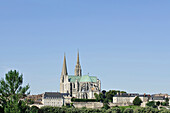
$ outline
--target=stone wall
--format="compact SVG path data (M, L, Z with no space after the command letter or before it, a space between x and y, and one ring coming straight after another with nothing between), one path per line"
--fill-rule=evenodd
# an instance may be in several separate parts
M97 108L95 109L103 107L103 103L99 102L73 102L74 107L79 108L85 107L88 108Z

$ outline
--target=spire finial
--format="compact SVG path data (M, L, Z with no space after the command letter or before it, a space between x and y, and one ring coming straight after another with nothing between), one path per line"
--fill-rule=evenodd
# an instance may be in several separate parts
M81 68L79 58L79 50L77 53L77 63L75 69L75 76L81 76L82 75L81 70Z
M79 59L79 51L78 49L77 56L77 64L80 64Z
M62 75L67 75L67 70L66 61L66 57L64 52L64 59L63 64Z

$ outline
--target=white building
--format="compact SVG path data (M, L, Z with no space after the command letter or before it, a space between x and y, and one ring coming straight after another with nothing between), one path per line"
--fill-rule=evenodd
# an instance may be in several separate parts
M54 106L61 107L66 104L66 103L71 101L71 97L70 99L68 94L64 94L57 92L46 92L43 94L42 101L43 106Z
M143 103L140 104L142 105L140 106L145 107L145 105L147 102L149 98L148 99L148 95L144 95L134 94L130 94L124 93L122 94L118 94L113 97L113 104L120 106L126 106L133 105L133 102L136 97L139 96L139 97L142 101Z

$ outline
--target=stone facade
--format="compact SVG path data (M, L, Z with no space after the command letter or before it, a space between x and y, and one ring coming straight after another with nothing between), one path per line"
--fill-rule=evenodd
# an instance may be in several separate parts
M82 71L81 66L79 60L79 52L77 55L77 63L75 69L75 75L68 75L67 71L66 60L65 56L64 54L64 59L62 71L60 79L60 93L69 93L71 97L80 98L88 99L92 99L95 98L94 95L94 93L100 94L99 93L101 90L101 82L96 76L92 76L86 75L82 76Z
M139 97L142 101L143 103L140 105L143 107L145 107L145 105L149 99L149 95L145 95L144 93L144 95L134 94L129 94L126 93L122 94L117 94L117 95L113 97L113 104L115 105L122 106L126 106L133 105L133 101L138 95Z
M89 108L93 108L97 109L103 107L103 103L99 102L73 102L74 107L76 108L80 108L84 107Z
M67 101L69 104L71 100L71 98L69 98L69 94L64 94L57 92L46 92L43 94L42 101L43 106L50 106L63 107L61 106L66 105Z

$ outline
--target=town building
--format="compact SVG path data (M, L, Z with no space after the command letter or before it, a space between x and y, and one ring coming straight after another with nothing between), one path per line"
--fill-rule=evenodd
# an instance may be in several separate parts
M113 97L113 104L119 106L126 106L133 105L133 101L138 95L139 97L142 101L142 102L141 106L144 107L145 107L146 104L149 99L149 95L143 94L145 95L141 95L134 93L136 94L132 93L133 94L129 93L119 93Z
M37 95L29 95L24 99L28 99L27 100L31 102L29 103L38 104L42 104L42 98L43 94L39 94Z
M71 100L71 98L69 98L69 94L64 93L64 94L57 92L46 92L43 94L42 101L43 106L50 106L63 107L61 106L66 105L67 101L69 104Z
M77 54L77 63L75 67L75 74L73 75L68 75L66 63L66 58L64 54L64 59L62 71L60 79L60 93L69 93L71 97L87 99L91 99L95 98L94 93L95 93L99 94L101 90L101 82L96 76L92 76L86 75L82 76L82 71L79 59L79 51Z

